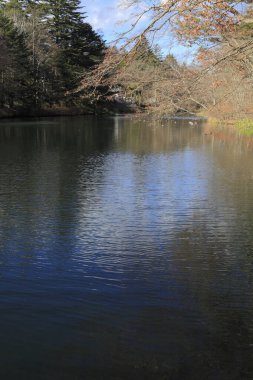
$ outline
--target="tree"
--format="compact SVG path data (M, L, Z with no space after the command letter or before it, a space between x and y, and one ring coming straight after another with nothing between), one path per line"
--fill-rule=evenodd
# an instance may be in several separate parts
M90 70L103 59L105 44L101 38L84 19L79 0L5 0L0 0L0 9L7 23L8 19L13 27L18 38L22 39L25 46L24 51L27 55L27 64L21 68L20 73L24 72L24 67L30 68L26 78L29 82L29 93L30 103L35 107L40 108L46 105L73 103L80 100L74 94L85 71ZM12 62L12 55L18 53L14 51L9 55L10 45L14 37L10 36L7 47L6 42L1 42L0 46L4 55L10 57L6 60L2 58L1 62ZM6 88L9 88L6 71L10 69L10 64L5 69L5 76Z
M31 103L31 96L30 92L31 88L31 83L30 79L31 75L31 67L29 58L29 52L26 45L25 39L25 35L19 31L14 25L12 21L5 16L1 10L0 13L0 32L1 64L0 68L1 74L1 104L11 107L21 105L26 106Z
M136 59L143 62L143 65L150 65L152 66L157 65L161 62L159 58L155 53L150 44L146 36L142 35L136 43L132 50L132 54L134 55Z
M31 54L31 59L32 71L31 78L32 84L31 93L33 97L33 106L39 108L46 104L51 104L55 103L64 97L64 89L61 83L61 76L57 61L60 53L58 48L49 32L45 19L47 15L47 11L43 4L34 2L27 2L25 9L24 7L25 20L23 24L23 28L26 35L26 42Z
M179 66L178 62L177 61L177 60L173 54L170 54L166 55L166 56L163 61L163 65L172 70L176 70Z
M132 15L130 28L121 35L120 42L123 47L122 52L126 54L126 61L129 54L129 47L133 45L139 46L144 39L151 41L156 37L170 34L183 44L187 45L198 44L200 48L195 61L190 67L179 65L173 61L172 57L168 57L168 65L164 59L163 64L163 74L152 78L153 83L158 82L159 86L156 91L156 99L162 102L166 97L159 97L160 89L171 97L171 102L180 109L192 111L197 107L203 107L207 109L217 103L217 91L221 94L222 82L219 78L223 75L240 78L241 81L228 81L223 93L223 98L228 98L235 88L229 87L229 83L240 83L245 90L249 91L249 83L251 79L253 86L253 23L251 6L250 2L232 1L222 0L218 2L214 0L200 1L195 2L190 0L155 0L151 2L147 0L121 0L135 11ZM203 84L208 77L207 84L211 79L210 94L208 95L209 89L204 89ZM175 91L167 90L171 84ZM213 74L216 79L212 82ZM169 96L166 101L168 105ZM211 104L208 99L212 99Z
M168 30L174 32L180 40L194 41L198 38L216 36L234 30L240 22L241 16L238 10L238 4L242 2L238 0L232 1L222 0L218 2L215 0L202 0L195 2L188 0L154 0L151 5L149 0L124 0L124 4L128 4L129 7L137 8L137 14L134 21L129 31L134 32L139 26L140 22L144 16L148 21L136 37L150 33L163 32Z
M18 34L23 36L23 39L26 46L26 50L29 54L28 60L29 70L29 90L30 104L34 107L40 107L45 102L49 101L54 97L52 89L52 85L55 81L55 74L55 65L54 65L56 49L47 29L45 22L45 10L42 4L34 1L18 0L9 0L2 3L2 12L13 24Z
M78 28L73 32L72 37L73 42L72 43L73 49L79 54L76 54L75 63L84 68L89 69L95 65L101 62L103 58L105 50L105 43L102 39L100 35L94 31L90 24L85 22L81 22Z
M49 30L55 43L59 47L60 51L58 58L58 65L64 79L66 89L70 90L77 85L85 69L88 69L101 60L103 56L103 50L105 49L105 45L100 36L94 32L92 28L89 24L84 22L83 14L80 10L81 8L79 0L47 0L48 12L48 22Z

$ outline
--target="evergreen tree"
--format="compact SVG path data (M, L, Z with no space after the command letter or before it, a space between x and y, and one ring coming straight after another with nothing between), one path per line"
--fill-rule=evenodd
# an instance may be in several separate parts
M82 80L84 72L91 69L103 59L105 47L104 41L100 37L85 20L80 4L80 0L0 0L0 91L0 105L32 106L40 108L46 105L61 104L74 104L80 95L75 90Z
M31 84L30 80L31 74L31 67L29 59L29 53L25 41L25 35L19 31L14 25L12 21L5 16L1 10L0 13L0 27L1 55L4 54L7 65L2 64L0 68L1 74L1 105L5 104L11 107L15 105L27 105L31 103Z
M92 67L96 62L102 59L104 47L104 43L98 34L95 33L90 25L84 22L83 15L79 0L46 0L48 8L48 23L50 32L56 44L60 49L60 53L58 57L58 65L59 67L65 82L65 88L68 90L74 87L80 79L85 69Z
M90 25L84 22L83 12L80 11L81 8L79 0L47 0L49 16L48 20L50 31L56 43L61 49L65 58L70 65L83 65L83 56L91 52L100 55L101 51L104 47L104 44L99 35L95 33Z
M72 35L72 45L73 49L76 53L75 59L75 63L87 69L102 61L104 55L105 47L105 42L101 39L100 35L95 32L92 28L90 24L82 22L79 27Z
M142 36L140 40L137 43L134 48L134 52L137 60L143 61L143 65L152 65L152 66L156 65L160 63L160 60L153 50L148 40L145 36Z
M175 69L179 68L179 65L174 55L173 54L168 54L165 58L164 57L163 64L166 68L171 69Z
M61 77L59 71L57 60L59 55L59 49L52 38L45 22L45 18L47 14L44 5L40 3L28 2L26 8L26 21L25 28L27 36L27 44L31 52L32 66L33 70L32 77L33 82L32 87L33 102L35 107L40 107L44 104L51 104L61 99L64 95L63 85L61 87Z

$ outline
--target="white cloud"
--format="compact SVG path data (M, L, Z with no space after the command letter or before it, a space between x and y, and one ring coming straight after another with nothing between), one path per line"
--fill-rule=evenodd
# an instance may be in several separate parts
M92 25L95 30L101 30L105 36L106 39L111 40L116 37L116 33L122 32L123 28L123 21L127 20L129 16L129 11L124 10L123 8L119 6L118 0L93 0L93 1L84 5L87 18L87 21Z
M134 8L128 7L124 0L94 0L86 3L85 0L83 0L85 12L86 12L87 20L93 27L95 30L100 31L104 34L106 40L111 41L117 38L117 35L129 29L131 22L133 19L131 16ZM145 21L144 16L140 23L141 26Z

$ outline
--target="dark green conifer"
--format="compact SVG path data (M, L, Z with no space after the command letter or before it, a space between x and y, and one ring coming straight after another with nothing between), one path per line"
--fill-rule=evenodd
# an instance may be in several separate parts
M156 65L160 63L160 60L152 48L148 40L145 36L140 37L142 38L135 44L134 51L136 59L143 61L143 64L152 65Z
M63 62L73 69L79 71L77 66L86 67L92 66L94 60L101 58L104 47L104 43L99 35L93 31L92 27L87 23L84 22L84 12L81 11L80 0L47 0L49 11L49 15L48 20L50 31L56 43L61 49Z
M7 64L0 66L2 82L1 80L2 94L2 98L1 103L4 103L11 107L15 105L28 105L31 101L30 87L31 83L30 79L31 77L31 67L29 57L29 53L25 41L25 35L16 28L13 22L4 15L2 11L0 11L0 37L2 48L4 52Z

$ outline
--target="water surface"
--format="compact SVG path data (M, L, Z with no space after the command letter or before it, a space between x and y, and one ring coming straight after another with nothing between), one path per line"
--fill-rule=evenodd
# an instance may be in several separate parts
M203 125L191 125L186 121L177 120L163 125L146 120L136 121L128 117L103 118L78 117L19 121L1 121L0 129L0 379L23 379L30 380L90 379L119 380L123 379L218 380L253 379L253 149L250 142L224 131L218 137L209 133Z

